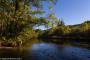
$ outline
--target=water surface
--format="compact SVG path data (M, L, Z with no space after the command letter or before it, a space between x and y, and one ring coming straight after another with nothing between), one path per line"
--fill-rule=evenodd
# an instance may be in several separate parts
M20 49L0 49L0 58L5 57L6 58L10 58L8 57L13 58L23 58L20 60L90 60L90 50L82 48L70 46L66 46L60 45L49 43L39 43L35 44L31 44L33 45L31 47L26 49L26 50L21 51Z

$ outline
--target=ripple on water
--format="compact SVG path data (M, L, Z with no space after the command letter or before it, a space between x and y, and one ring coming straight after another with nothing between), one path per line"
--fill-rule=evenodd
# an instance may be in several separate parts
M43 43L39 44L33 44L32 47L31 52L30 50L31 54L30 56L31 56L33 60L90 60L89 56L90 58L90 51L86 49L79 48L75 47L63 46L65 47L60 46L62 47L58 47L58 45L52 44ZM28 54L28 56L29 56L29 55Z

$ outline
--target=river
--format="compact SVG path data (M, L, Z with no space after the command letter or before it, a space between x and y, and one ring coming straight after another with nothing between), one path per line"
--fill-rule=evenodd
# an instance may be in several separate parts
M90 50L83 48L73 46L69 46L61 45L50 43L45 43L41 42L43 43L33 43L30 48L24 49L25 50L15 49L0 49L0 60L6 60L4 59L11 60L90 60Z

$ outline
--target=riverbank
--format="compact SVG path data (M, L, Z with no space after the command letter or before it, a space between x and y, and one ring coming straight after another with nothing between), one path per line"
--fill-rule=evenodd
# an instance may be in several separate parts
M89 42L86 41L86 39L72 39L68 38L70 39L63 38L65 39L59 38L61 39L57 38L58 39L54 38L55 39L40 39L47 43L52 43L62 45L70 45L79 47L84 48L90 49L90 45Z
M12 42L7 43L3 42L1 43L0 41L0 49L6 49L19 48L27 48L31 46L36 43L43 43L41 42L46 43L52 43L60 45L68 45L80 47L90 49L90 45L89 42L83 42L86 40L82 40L82 41L79 39L58 39L54 38L56 39L36 39L30 40L23 44L15 42L10 43Z

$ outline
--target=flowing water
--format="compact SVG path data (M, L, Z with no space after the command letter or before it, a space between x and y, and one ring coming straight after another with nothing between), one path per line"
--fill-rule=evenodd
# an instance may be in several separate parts
M34 43L30 46L31 47L23 50L19 49L15 49L9 48L11 49L7 49L3 48L5 49L0 49L0 60L90 60L90 50L83 48L71 46L67 46L61 45L50 43Z

